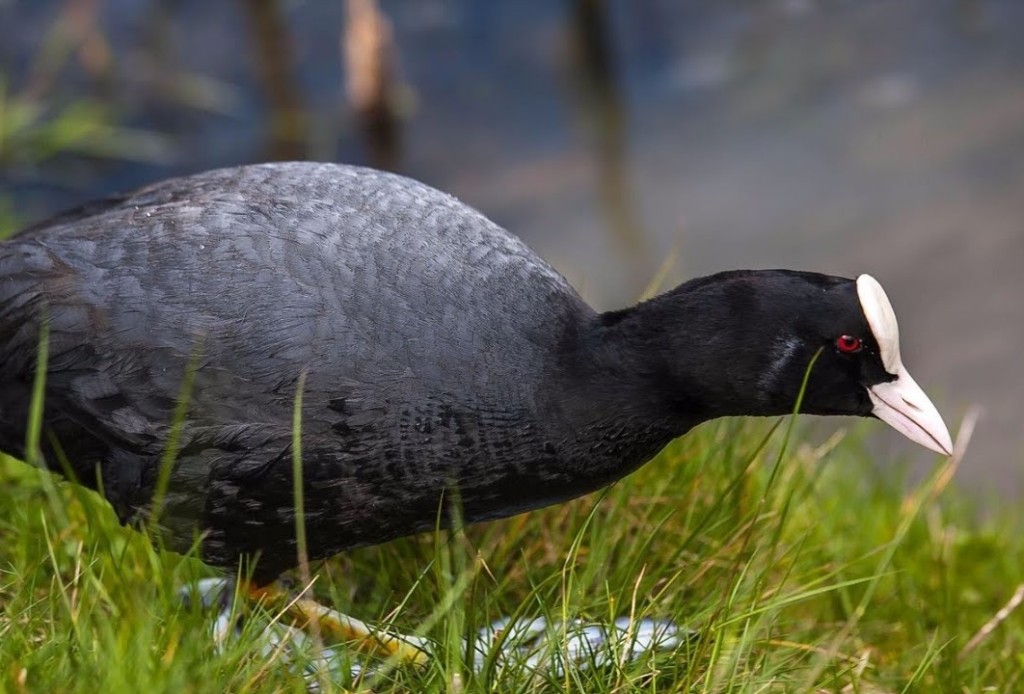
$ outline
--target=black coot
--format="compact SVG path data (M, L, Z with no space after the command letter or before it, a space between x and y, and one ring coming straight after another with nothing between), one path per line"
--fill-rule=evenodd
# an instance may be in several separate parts
M161 518L172 547L186 549L200 531L207 562L231 569L242 556L258 556L255 579L267 582L296 563L291 444L293 409L299 377L305 373L302 419L304 493L310 556L315 558L433 528L443 496L456 492L467 522L511 515L587 493L626 475L697 423L725 415L777 415L792 411L806 369L817 352L802 409L813 414L877 416L933 450L949 454L951 440L937 411L901 364L895 317L880 285L866 274L856 280L785 270L728 272L693 280L639 306L601 314L590 308L557 272L506 231L444 193L399 176L337 164L287 163L225 169L156 184L136 193L91 203L27 229L0 246L0 450L22 456L42 320L49 322L45 415L46 442L58 441L80 483L101 489L124 522L146 514L189 363L196 367L188 411ZM54 468L57 459L48 442L42 452Z

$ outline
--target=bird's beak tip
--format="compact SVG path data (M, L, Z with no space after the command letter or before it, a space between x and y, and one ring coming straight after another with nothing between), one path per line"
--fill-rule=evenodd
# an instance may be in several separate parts
M869 388L869 395L874 405L873 414L913 441L937 453L947 456L953 455L953 442L948 429L937 409L925 393L901 364L894 380L890 382L877 384Z

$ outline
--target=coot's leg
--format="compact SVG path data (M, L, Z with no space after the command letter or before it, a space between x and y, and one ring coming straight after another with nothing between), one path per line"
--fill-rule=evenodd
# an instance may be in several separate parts
M308 631L311 624L315 622L321 634L330 640L340 643L354 643L356 647L383 657L395 657L399 662L420 665L426 665L432 655L428 639L409 635L398 634L381 629L376 629L359 620L326 607L307 597L294 596L275 583L265 586L247 585L246 589L249 599L274 609L278 609L297 622L300 627Z

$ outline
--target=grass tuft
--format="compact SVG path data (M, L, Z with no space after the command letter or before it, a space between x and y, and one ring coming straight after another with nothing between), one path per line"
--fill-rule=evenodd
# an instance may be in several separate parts
M430 534L348 553L323 565L316 588L320 598L344 612L407 632L423 632L437 644L437 658L423 671L397 666L361 684L375 691L485 691L918 692L1015 691L1022 687L1024 622L1011 605L1024 563L1018 520L989 512L983 522L970 502L946 486L950 472L943 464L924 483L908 488L897 467L876 474L856 435L813 447L797 432L783 451L784 433L769 423L729 420L704 426L668 447L655 461L607 491L557 507L451 533ZM259 619L245 621L241 636L214 653L210 632L213 617L196 606L184 607L177 595L180 586L213 573L193 559L155 551L141 534L122 528L102 500L34 468L5 457L0 468L0 691L306 691L302 674L261 650ZM504 615L549 618L551 625L578 618L609 624L616 617L671 619L696 631L672 652L592 669L539 674L514 659L501 663L493 649L477 673L462 639ZM320 681L327 689L360 683Z

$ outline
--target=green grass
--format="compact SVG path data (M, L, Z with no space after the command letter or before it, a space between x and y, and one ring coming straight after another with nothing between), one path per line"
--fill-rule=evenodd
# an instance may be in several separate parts
M669 446L655 461L607 491L565 505L452 534L438 533L348 553L321 566L315 592L342 611L413 633L421 629L437 644L434 662L425 671L400 666L361 686L377 691L461 691L940 692L1021 691L1024 621L1013 613L966 653L965 645L1010 598L1021 581L1024 553L1019 520L988 512L986 521L948 482L950 467L941 464L927 481L909 490L894 466L878 471L854 436L816 450L797 438L780 456L784 434L760 422L727 421L708 425ZM179 605L177 588L211 572L195 560L155 551L141 534L120 527L111 511L94 495L9 458L0 461L0 691L139 691L238 692L305 691L306 681L259 647L261 616L248 620L241 636L217 654L210 643L211 614ZM505 613L608 622L617 616L670 618L697 630L680 648L633 663L559 675L493 666L476 675L466 665L461 639Z

